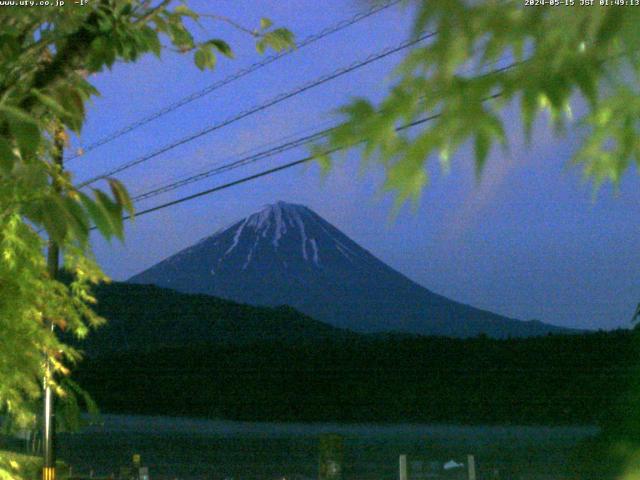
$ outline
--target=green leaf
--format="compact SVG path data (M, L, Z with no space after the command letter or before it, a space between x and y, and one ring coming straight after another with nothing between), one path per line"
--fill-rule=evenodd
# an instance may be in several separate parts
M323 175L325 175L329 172L332 165L332 160L330 155L328 154L325 146L317 145L313 145L311 148L311 152L317 162L320 166Z
M387 178L384 187L387 190L391 190L396 191L395 208L396 212L400 206L410 199L415 203L419 200L421 192L425 185L428 181L428 177L422 162L416 162L415 159L406 157L397 162L387 170Z
M102 33L110 33L113 29L113 19L109 17L105 11L99 10L102 13L99 15L98 24L99 31Z
M190 9L185 5L178 5L174 10L175 13L180 15L189 17L195 20L199 19L199 15L197 13Z
M576 68L574 71L574 78L583 95L590 104L592 109L597 104L598 90L597 80L594 74L594 72L586 68Z
M100 70L104 62L104 55L101 49L101 45L97 38L91 43L85 64L88 71L92 72L96 72Z
M206 45L210 45L216 48L222 54L229 58L235 58L232 50L228 43L220 39L212 39L204 43Z
M474 145L475 153L475 168L476 176L479 177L483 170L490 149L491 143L491 136L483 130L476 132Z
M160 57L162 48L161 43L156 32L151 28L145 25L140 31L140 36L145 46L158 57Z
M273 23L269 18L263 17L260 20L260 29L262 30L266 30L270 28L273 24Z
M89 217L86 210L82 208L81 204L66 195L63 199L63 204L68 213L70 220L70 226L74 233L75 238L84 243L88 240L88 238L90 223Z
M13 168L14 164L16 160L16 157L11 146L7 140L1 137L0 138L0 170L4 173L9 173Z
M195 52L194 57L194 61L196 65L200 70L204 70L206 68L205 66L206 60L206 56L203 50L200 49Z
M126 17L130 15L132 11L133 8L131 4L127 2L123 4L116 10L115 15L117 17Z
M41 103L49 108L56 116L60 118L64 118L70 116L70 112L66 111L64 107L53 98L37 90L33 90L32 92L34 96L36 96Z
M173 44L177 47L181 49L185 49L189 50L194 47L194 43L193 36L185 28L181 23L168 23L169 33Z
M619 31L623 24L626 13L623 9L607 9L605 16L605 20L603 21L597 34L597 44L605 44L611 40Z
M14 165L13 177L14 181L19 184L28 191L41 192L47 188L49 179L45 162L31 162L29 163L19 162Z
M262 54L268 48L272 48L276 53L295 46L293 33L287 29L283 28L279 28L272 31L265 33L256 45L258 52Z
M106 239L110 239L114 233L111 221L108 212L101 208L98 203L97 203L87 195L82 192L78 192L82 203L88 213L91 220L96 226L100 232Z
M121 240L124 240L124 233L122 215L122 210L121 206L114 202L102 191L96 189L94 191L96 198L96 203L106 215L105 216L110 223L113 234Z
M525 136L527 143L530 143L532 134L533 123L538 111L538 105L536 93L533 89L527 89L522 93L521 104L521 110L524 128Z
M126 189L123 184L119 181L115 179L109 178L108 181L110 187L114 198L115 198L117 203L120 207L128 212L132 218L135 214L135 209L132 201Z
M108 66L113 64L115 60L115 54L111 46L105 37L99 36L92 41L89 47L89 53L86 65L89 71L94 72L100 71L105 64Z
M217 59L215 54L212 51L210 47L205 46L198 49L194 55L195 65L201 70L208 69L212 69L215 67Z
M24 157L28 157L34 154L39 146L40 142L40 129L36 120L31 116L22 110L4 105L0 105L0 111L7 120L11 131L17 142L18 146Z
M376 110L371 102L364 98L355 98L347 105L339 109L338 112L348 117L348 120L357 124L360 124L367 121L376 114Z
M74 132L79 133L81 130L84 119L85 112L84 105L84 100L81 89L80 90L71 86L59 88L55 93L55 98L68 114L68 116L64 119L67 126Z
M50 238L59 243L63 243L67 234L69 226L68 221L67 211L58 195L54 194L49 196L47 200L43 202L42 207L43 209L42 220L46 230Z

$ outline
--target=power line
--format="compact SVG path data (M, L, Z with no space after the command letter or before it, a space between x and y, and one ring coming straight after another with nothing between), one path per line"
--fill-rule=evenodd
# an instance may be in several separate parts
M137 212L135 216L137 217L184 202L228 188L265 176L311 161L315 156L309 156L304 158L249 176L241 178L241 179L231 182L175 200ZM329 154L339 150L339 147L326 153ZM125 220L129 219L132 217L128 215L122 218Z
M80 183L76 188L81 188L116 174L147 161L175 148L243 119L311 89L394 54L436 35L433 31L413 39L402 42L396 46L387 48L376 54L373 54L362 60L336 70L331 73L318 78L291 91L279 95L263 103L246 110L227 119L174 142L139 158L125 163L111 170Z
M309 162L315 158L314 154L301 159L276 167L221 185L187 196L136 212L135 216L138 217L191 200L253 180ZM438 118L442 115L438 113L395 128L396 131L402 131ZM355 146L365 141L361 140L355 144L338 147L322 152L326 155L330 155L338 151ZM493 100L502 96L503 92L498 92L484 99L483 101ZM518 62L489 73L495 73L512 68L522 62ZM130 219L131 215L125 215L122 220ZM91 231L98 227L91 227Z
M327 120L313 126L307 127L274 139L264 142L252 147L236 153L227 155L223 158L214 158L213 161L208 161L199 167L205 168L205 171L192 169L180 175L173 175L169 178L163 178L151 183L146 187L149 189L159 189L163 188L169 184L185 181L197 176L206 174L210 169L221 168L228 162L235 163L239 157L247 158L281 146L286 142L290 142L293 139L299 139L302 135L306 135L310 132L316 132L334 125L336 121L331 121ZM142 190L134 195L137 196L144 195ZM202 157L204 154L199 154L195 157ZM134 197L133 192L130 196Z
M237 180L202 191L136 212L135 216L138 217L166 208L179 204L204 196L275 173L312 161L316 156L310 155L303 158L252 175L246 176ZM440 112L430 116L422 118L395 128L397 132L405 130L433 120L441 116ZM514 62L502 67L492 70L481 75L482 77L496 74L509 70L529 61L527 60ZM326 155L330 155L338 151L353 147L365 141L365 138L353 144L338 147L322 152ZM485 98L481 101L487 101L499 98L504 94L500 91ZM333 127L307 136L310 137L325 133L336 127ZM123 221L131 219L131 215L122 216ZM97 227L93 226L89 229L94 231Z
M145 200L213 176L241 167L308 144L321 139L326 136L337 127L333 126L328 128L318 130L312 133L261 151L243 157L237 160L231 162L216 166L208 170L176 180L162 186L152 188L152 189L137 195L131 199L135 202ZM491 75L519 66L519 62L514 62L502 67L497 68L483 74L482 76ZM501 95L496 95L489 98L496 98Z
M244 166L275 155L310 143L319 140L324 137L336 127L332 127L291 141L245 157L235 161L218 166L208 170L151 190L133 197L132 201L140 201L180 188L184 186L239 167Z
M107 135L83 148L83 155L167 114L179 108L205 96L216 90L250 74L290 54L296 50L287 50L265 57L264 59L234 73L165 107L122 128ZM399 3L402 0L394 0L380 5L376 5L365 11L359 13L348 19L343 20L314 34L307 37L295 46L297 51L320 40L332 34L340 31ZM82 154L75 154L68 157L68 161L78 158Z
M139 217L144 215L213 193L275 173L309 162L317 156L311 155L301 159L276 167L221 185L187 196L136 212L135 217ZM441 114L436 114L423 118L396 128L396 131L401 131L427 122L439 117ZM346 148L352 147L365 140L362 140L356 144L334 148L324 152L324 154L329 155ZM122 220L127 220L132 217L129 215L125 215ZM489 98L497 98L501 94L496 94ZM94 231L97 227L93 226L89 229Z

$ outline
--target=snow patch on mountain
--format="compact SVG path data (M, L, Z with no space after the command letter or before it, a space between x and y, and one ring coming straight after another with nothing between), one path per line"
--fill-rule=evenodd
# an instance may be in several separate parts
M253 245L249 251L247 255L246 260L242 267L242 270L246 270L246 269L249 265L252 259L254 252L260 241L260 236L256 235Z
M232 252L236 247L239 243L239 240L244 228L247 223L249 219L247 218L240 224L239 225L237 229L233 238L233 241L231 245L226 251L224 255L225 256Z
M315 238L310 239L310 241L313 251L313 262L317 265L319 265L319 259L317 242L316 242Z
M348 260L352 261L350 254L356 255L351 249L345 245L339 240L330 232L327 229L323 224L316 219L312 217L312 218L316 225L320 227L323 231L325 233L332 239L335 244L335 246Z
M307 235L306 235L304 223L300 217L300 216L296 210L291 211L291 217L296 224L299 230L301 236L302 248L302 252L303 258L307 261L308 259L306 247L307 239Z
M300 251L302 259L306 262L311 260L315 265L319 265L320 259L320 248L316 239L309 237L305 226L310 216L306 207L279 202L274 204L265 206L262 210L246 218L237 228L230 246L226 250L223 258L237 249L239 244L242 244L241 236L248 231L253 231L248 237L254 236L255 240L246 255L242 270L246 270L254 257L255 250L258 246L260 238L268 238L276 251L279 249L281 243L286 236L294 233L300 237Z

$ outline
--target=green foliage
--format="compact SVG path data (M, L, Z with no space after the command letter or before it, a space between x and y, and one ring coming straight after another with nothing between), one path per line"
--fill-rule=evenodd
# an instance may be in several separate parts
M293 46L294 39L292 34L289 30L282 28L278 28L261 34L261 37L256 46L257 51L261 54L265 52L268 47L278 52L284 50ZM271 26L271 22L264 18L260 21L263 28L268 28Z
M42 458L5 451L0 450L0 480L12 480L33 479L37 477L42 464Z
M59 332L81 338L104 321L91 310L91 285L107 279L92 258L89 230L94 225L105 238L124 238L123 214L134 215L133 205L125 187L116 179L107 179L108 191L94 189L89 193L76 190L70 175L61 168L60 161L68 131L80 133L85 117L85 104L97 91L90 82L91 75L112 67L116 61L133 62L148 52L159 56L164 47L171 46L181 52L195 51L195 61L199 68L214 68L217 53L231 58L233 54L228 44L216 38L202 42L196 40L189 27L202 18L182 4L171 9L168 1L98 0L78 9L72 2L60 8L15 8L0 18L0 414L11 419L11 424L21 428L35 426L35 412L41 392L44 358L52 365L54 375L48 380L68 412L78 412L80 397L91 410L92 404L80 388L65 377L81 355L76 349L58 339L51 325ZM71 278L64 282L51 276L43 254L47 243L39 234L43 230L46 238L60 247L65 270ZM274 49L287 48L293 39L289 31L271 28L271 24L263 21L256 41ZM14 475L5 457L0 453L0 476Z
M0 450L0 480L35 480L42 477L42 466L43 460L41 456L34 456L22 454L10 451ZM65 479L69 477L69 466L59 461L57 463L57 470L58 478Z
M314 149L325 168L331 165L330 156L321 153L362 144L364 160L373 158L381 162L387 172L384 188L395 192L398 206L409 199L417 199L428 180L427 160L438 154L446 169L454 152L469 141L474 147L477 173L481 172L494 145L508 146L501 114L508 105L519 102L523 128L530 139L532 125L542 112L548 112L558 133L562 135L568 122L584 128L583 141L573 160L597 186L608 180L616 184L631 164L640 165L639 117L640 36L637 26L640 21L640 9L629 7L604 7L564 6L557 8L523 6L523 2L496 0L431 0L418 3L413 33L416 37L428 32L437 32L433 40L409 53L395 72L395 85L380 104L357 98L339 111L345 120L331 135L327 143ZM588 104L587 113L581 118L572 118L570 105L579 98ZM417 128L407 129L397 128L430 116L436 117ZM500 61L512 67L495 68Z

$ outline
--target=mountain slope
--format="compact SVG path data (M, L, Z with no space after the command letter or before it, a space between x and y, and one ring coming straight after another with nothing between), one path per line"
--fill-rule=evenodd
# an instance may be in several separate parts
M565 330L539 322L522 322L456 302L427 290L385 264L307 207L278 202L197 243L131 278L130 282L162 286L184 292L209 294L253 305L289 305L314 318L339 327L364 332L397 331L401 332L466 337L483 333L496 337L541 335Z
M275 308L251 306L205 295L186 294L150 285L116 283L99 285L95 292L97 300L95 311L109 321L102 328L79 343L73 339L68 339L92 356L127 351L140 352L162 348L233 346L251 345L257 343L271 342L275 345L299 345L311 342L354 340L360 336L350 331L336 328L310 318L290 307L283 306Z

